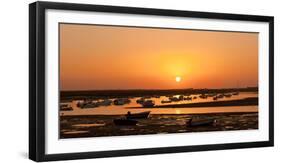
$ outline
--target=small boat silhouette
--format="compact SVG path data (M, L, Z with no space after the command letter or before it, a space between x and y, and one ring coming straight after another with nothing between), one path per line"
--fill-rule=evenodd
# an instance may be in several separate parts
M142 106L146 108L153 107L155 104L156 103L152 100L145 100L142 104Z
M143 119L148 118L148 117L150 113L150 111L148 111L137 113L131 113L129 110L128 113L125 115L127 119Z
M105 100L99 101L96 103L100 106L108 106L112 104L112 100L106 99Z
M239 92L235 92L233 93L231 94L233 95L239 95Z
M136 100L136 101L138 104L142 104L145 100L145 98L143 97L141 98Z
M162 100L161 103L171 103L173 101L169 100Z
M190 127L203 126L208 126L212 125L216 123L216 119L212 118L200 119L196 119L190 118L186 121L186 125Z
M139 122L137 120L129 119L122 118L118 119L114 119L113 121L115 125L128 126L133 126L137 124Z
M120 99L116 99L113 101L114 105L121 105L128 104L132 101L130 99L126 98L118 98Z
M72 111L73 109L71 106L67 105L61 105L60 110L63 111Z

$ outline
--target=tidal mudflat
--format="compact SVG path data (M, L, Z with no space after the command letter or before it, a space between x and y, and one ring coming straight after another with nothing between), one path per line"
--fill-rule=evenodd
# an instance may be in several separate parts
M89 137L112 136L139 135L154 134L177 133L199 132L218 131L243 130L249 130L258 129L258 112L250 112L248 113L220 113L198 114L179 115L163 114L155 115L151 115L146 119L139 120L138 124L134 126L118 126L113 123L113 119L120 118L123 116L121 115L109 115L103 116L99 115L75 116L61 116L60 127L60 138L70 138ZM186 119L190 117L203 119L208 118L215 118L217 122L212 125L191 127L186 125Z

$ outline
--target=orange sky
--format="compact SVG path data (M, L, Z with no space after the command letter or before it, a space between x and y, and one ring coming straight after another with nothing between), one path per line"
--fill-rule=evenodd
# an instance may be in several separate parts
M109 26L83 25L60 24L60 85L62 90L86 90L119 89L170 89L193 88L226 88L235 87L239 84L240 87L253 86L257 86L258 78L258 33L252 33L224 32L187 30L125 27ZM181 82L176 82L175 79L178 75L182 78Z

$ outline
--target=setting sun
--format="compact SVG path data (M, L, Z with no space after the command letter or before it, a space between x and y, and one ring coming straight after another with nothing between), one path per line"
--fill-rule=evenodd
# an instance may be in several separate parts
M180 82L181 81L181 77L178 76L175 78L176 82Z
M152 89L185 89L187 86L191 88L229 88L236 87L238 79L241 86L257 86L258 76L258 33L210 31L148 28L93 25L60 24L60 88L63 90L87 90ZM203 43L205 48L200 48Z

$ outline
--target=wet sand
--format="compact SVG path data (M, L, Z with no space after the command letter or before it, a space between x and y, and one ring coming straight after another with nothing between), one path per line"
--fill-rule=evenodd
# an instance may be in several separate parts
M124 117L120 115L68 115L60 116L60 138L71 138L90 137L113 136L138 135L154 134L175 133L201 132L214 131L242 130L247 130L258 129L258 112L237 112L235 113L219 113L197 114L174 114L168 115L162 114L153 114L148 117L148 119L140 119L136 126L116 126L113 122L114 119ZM218 121L214 125L208 126L204 126L190 127L186 126L186 119L190 117L195 118L214 118Z

